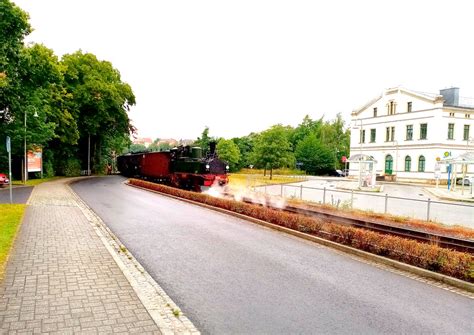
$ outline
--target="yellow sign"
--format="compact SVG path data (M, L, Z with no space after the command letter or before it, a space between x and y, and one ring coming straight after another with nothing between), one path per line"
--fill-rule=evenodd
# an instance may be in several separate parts
M440 157L436 157L436 161L440 162L439 161L442 159Z

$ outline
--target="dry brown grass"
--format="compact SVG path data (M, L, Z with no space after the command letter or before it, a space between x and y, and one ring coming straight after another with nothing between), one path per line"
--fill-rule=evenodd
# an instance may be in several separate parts
M323 205L321 204L291 200L288 202L295 206L307 209L318 210L322 209L333 214L362 219L370 218L376 220L377 222L407 228L415 228L430 233L474 240L474 229L458 225L450 226L444 225L440 223L428 221L407 217L388 214L378 213L370 211L366 211L355 209L346 209L336 208L328 204Z

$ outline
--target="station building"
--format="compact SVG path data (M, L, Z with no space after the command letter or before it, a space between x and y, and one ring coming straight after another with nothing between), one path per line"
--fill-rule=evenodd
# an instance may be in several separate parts
M459 88L442 89L438 94L422 93L398 87L388 89L361 107L353 111L351 115L351 156L360 154L373 157L376 162L375 170L378 176L382 176L386 179L425 182L434 182L436 177L445 182L448 177L446 164L442 164L443 159L458 156L469 151L474 151L474 99L459 97ZM468 175L474 175L474 165L466 167ZM359 173L356 168L350 170L350 175L355 176Z

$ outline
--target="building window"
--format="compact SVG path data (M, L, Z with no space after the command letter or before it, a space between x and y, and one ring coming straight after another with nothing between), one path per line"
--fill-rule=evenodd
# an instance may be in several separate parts
M425 158L424 156L420 156L419 158L418 165L418 172L424 172L425 170Z
M395 127L386 127L386 142L393 142L395 137Z
M413 140L413 125L407 125L406 128L406 140Z
M375 143L376 141L376 129L371 129L370 132L370 141L371 143Z
M387 114L390 115L394 115L396 112L396 103L394 101L390 101L387 105Z
M377 107L374 107L373 110L373 117L377 117Z
M471 115L469 114L465 114L465 118L470 118Z
M412 102L408 102L407 105L407 112L412 112Z
M427 124L425 123L421 124L420 125L420 139L423 140L427 139Z
M470 125L464 125L463 140L468 141L469 139Z
M451 140L454 138L454 123L449 123L448 126L448 139Z
M411 158L410 156L406 156L405 159L405 172L410 172L411 168Z
M450 112L449 115L450 117L454 117L455 115L455 113L454 112Z
M360 139L359 143L365 143L365 130L361 130L360 133Z

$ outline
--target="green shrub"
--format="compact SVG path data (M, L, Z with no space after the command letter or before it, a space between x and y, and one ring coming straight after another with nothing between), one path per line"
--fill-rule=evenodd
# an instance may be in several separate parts
M81 164L79 160L75 158L68 158L62 167L62 174L65 176L70 177L75 176L79 176L81 171Z
M45 178L54 177L55 175L54 169L53 165L51 161L45 161L43 165L43 177Z

